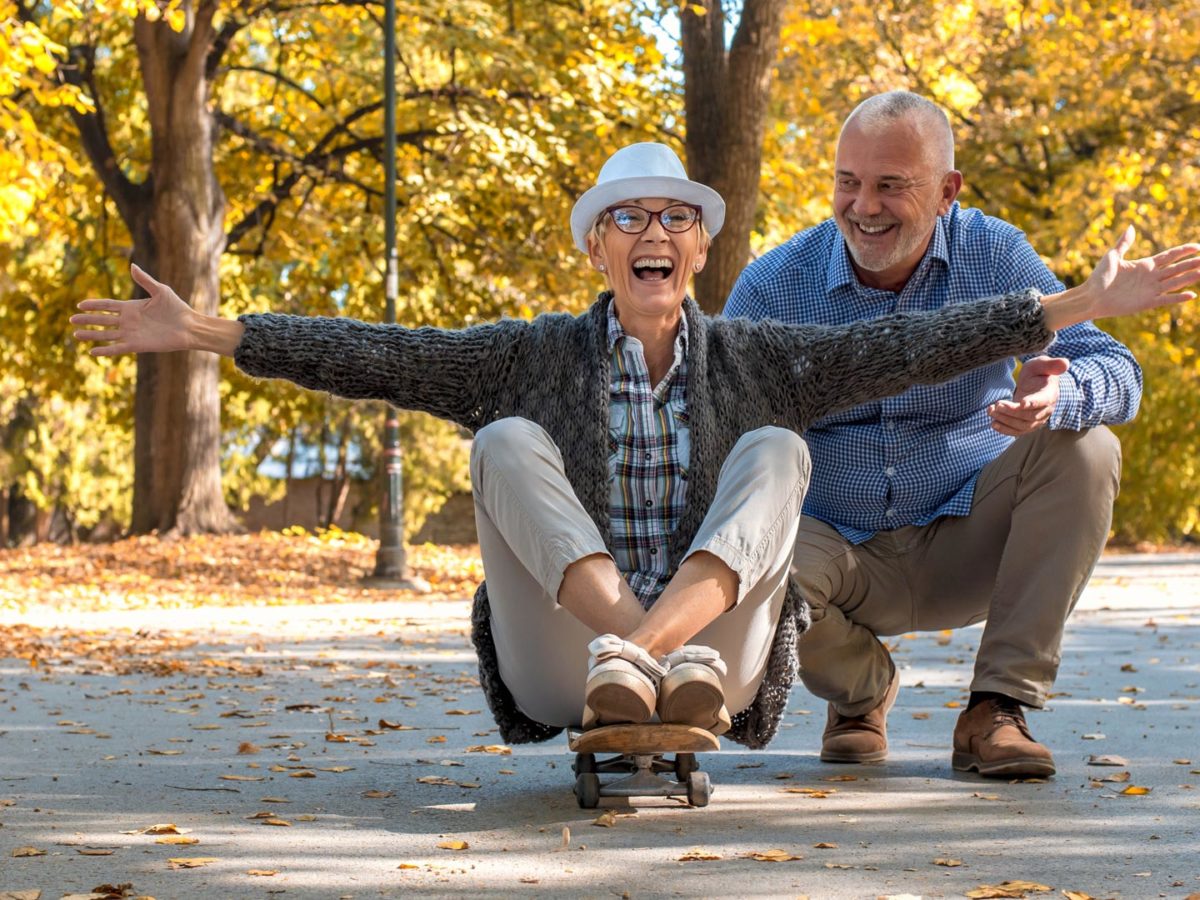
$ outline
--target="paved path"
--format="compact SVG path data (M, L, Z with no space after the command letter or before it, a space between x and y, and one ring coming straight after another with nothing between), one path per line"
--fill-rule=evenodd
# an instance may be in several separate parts
M1185 897L1200 892L1200 566L1193 560L1118 558L1100 566L1071 625L1056 695L1046 711L1030 714L1032 729L1056 751L1060 774L1044 784L983 781L949 769L950 733L968 681L978 629L896 639L903 689L891 718L892 754L886 766L825 766L815 758L824 717L821 705L798 688L779 737L766 752L750 752L732 743L702 761L717 787L710 807L695 810L668 800L621 807L609 828L575 805L566 740L494 753L498 740L475 680L465 628L467 604L410 602L294 608L112 613L64 620L50 610L30 610L23 623L54 629L37 668L17 658L0 659L0 892L40 891L43 900L128 881L132 895L172 898L365 898L406 896L791 897L961 896L979 886L1019 880L1061 890L1099 897ZM767 863L747 857L771 849L799 858ZM1089 766L1092 755L1122 756L1123 766ZM212 860L195 868L171 868L180 858ZM173 825L181 834L153 834L155 826ZM161 838L196 839L194 844L158 844ZM23 847L45 855L12 856Z

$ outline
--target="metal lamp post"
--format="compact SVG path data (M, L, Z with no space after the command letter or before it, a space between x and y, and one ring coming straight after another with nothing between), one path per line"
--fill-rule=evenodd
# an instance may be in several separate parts
M397 410L388 404L385 413L383 456L385 489L380 511L380 538L374 572L363 581L370 587L389 589L429 590L429 585L408 572L403 530L401 451ZM384 28L385 236L386 269L385 290L385 323L395 325L398 288L398 257L396 247L396 140L395 37L396 23L395 0L386 0Z

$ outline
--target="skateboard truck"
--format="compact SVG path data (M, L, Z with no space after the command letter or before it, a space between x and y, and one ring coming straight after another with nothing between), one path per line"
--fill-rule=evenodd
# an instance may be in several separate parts
M690 726L654 724L624 724L568 733L569 748L576 753L573 769L576 776L574 792L580 807L586 809L597 808L601 797L684 797L691 806L700 807L707 806L713 789L707 773L699 771L695 753L719 750L719 740L707 730ZM618 755L598 760L596 753L614 752ZM602 780L601 775L625 776Z

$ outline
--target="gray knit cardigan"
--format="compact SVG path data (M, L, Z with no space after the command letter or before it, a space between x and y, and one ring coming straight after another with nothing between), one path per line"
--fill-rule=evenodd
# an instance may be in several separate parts
M560 448L569 482L608 544L611 540L607 470L610 378L606 331L610 293L605 293L582 315L544 314L531 321L507 319L457 330L374 325L348 319L257 314L240 317L246 331L235 353L236 364L251 376L279 378L344 397L382 399L399 408L421 410L474 431L500 418L518 416L540 423ZM686 507L668 546L672 569L679 564L712 501L719 468L741 434L766 425L783 426L802 434L810 423L834 411L900 392L912 384L935 383L997 359L1044 348L1051 339L1036 290L922 313L898 314L845 326L797 326L706 317L690 298L683 303L689 331L687 403L692 446ZM751 706L735 715L729 737L752 748L764 747L775 734L797 672L796 639L811 623L807 606L793 581L789 585L763 681ZM546 741L562 730L525 717L499 676L485 582L475 594L471 634L478 654L481 685L505 742Z

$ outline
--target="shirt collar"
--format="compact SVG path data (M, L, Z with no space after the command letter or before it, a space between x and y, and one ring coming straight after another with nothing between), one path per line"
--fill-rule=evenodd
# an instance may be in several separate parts
M619 339L628 336L620 323L615 312L615 302L610 299L607 310L607 339L608 349L611 354ZM682 314L674 345L674 355L677 364L686 357L688 330L687 314Z
M858 283L844 238L838 230L827 269L826 292L831 293L842 286L854 286ZM927 260L938 260L949 266L949 247L946 232L946 225L953 210L936 220L930 244L914 272L914 277L928 264Z

